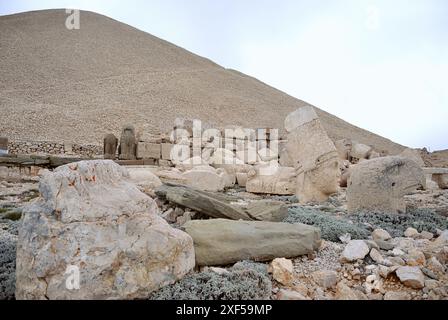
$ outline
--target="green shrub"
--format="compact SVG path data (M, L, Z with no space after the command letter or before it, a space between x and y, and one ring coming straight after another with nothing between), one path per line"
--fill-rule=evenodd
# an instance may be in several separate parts
M349 218L353 221L359 223L368 223L373 226L374 229L381 228L389 232L394 237L402 237L407 228L412 227L416 229L420 232L425 231L436 233L436 229L444 230L448 228L448 223L447 218L439 215L430 209L424 208L420 208L416 209L411 209L404 214L382 213L363 212L352 214Z
M163 288L152 294L148 299L155 300L265 300L270 298L272 288L272 284L267 273L267 268L265 274L262 266L258 266L254 263L250 263L244 262L229 270L229 274L220 274L210 271L189 274L175 284Z
M339 237L344 234L349 233L352 239L367 239L370 234L368 230L362 225L350 223L346 218L337 218L330 214L314 209L297 206L289 208L288 217L283 221L290 223L300 223L315 226L321 230L321 237L326 240L334 242L340 242Z
M0 223L0 300L14 299L15 289L15 285L16 277L15 279L16 259L16 248L17 236L9 232L9 228L8 224L4 223ZM15 225L11 223L11 228L14 233L17 231Z

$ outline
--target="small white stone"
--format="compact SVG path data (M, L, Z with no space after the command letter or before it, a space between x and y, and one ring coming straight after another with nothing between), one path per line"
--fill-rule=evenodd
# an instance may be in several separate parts
M351 262L355 261L359 259L364 259L365 257L369 252L369 248L367 244L362 240L351 240L346 246L343 252L342 253L342 258L344 261Z
M410 238L416 237L419 233L415 228L410 227L404 232L404 236Z
M380 252L374 248L372 248L372 250L370 252L370 256L376 263L380 264L382 263L384 259Z
M386 231L382 229L375 229L372 233L372 237L374 241L380 240L382 241L386 241L390 239L391 239L391 235Z

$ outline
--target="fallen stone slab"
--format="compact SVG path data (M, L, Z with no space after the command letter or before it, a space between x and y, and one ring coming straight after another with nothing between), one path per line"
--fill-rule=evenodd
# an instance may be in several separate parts
M316 228L306 225L258 221L235 221L223 219L215 219L213 220L197 220L191 221L184 225L185 231L193 238L196 257L196 264L200 266L227 265L243 260L270 261L276 258L290 258L311 253L319 248L321 243L320 230Z
M240 198L219 193L208 192L195 189L185 186L171 184L167 184L160 187L156 190L156 195L180 206L186 207L214 218L221 218L235 220L249 220L272 221L282 221L287 215L287 206L283 203L279 201L263 200L265 201L246 203Z

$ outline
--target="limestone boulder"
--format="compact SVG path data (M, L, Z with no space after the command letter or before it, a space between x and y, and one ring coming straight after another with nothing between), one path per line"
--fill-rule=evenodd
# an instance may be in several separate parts
M345 282L341 281L337 284L336 289L335 300L368 300L367 296L362 292L359 290L350 288Z
M177 205L191 209L213 218L221 218L237 220L282 221L287 215L287 208L285 204L279 201L264 200L253 202L247 202L240 198L220 193L209 192L203 191L186 186L174 185L168 184L162 186L156 190L156 194L161 198L165 199Z
M234 152L224 148L219 148L215 150L213 154L210 158L209 163L213 165L221 165L225 164L229 165L238 164L244 164L244 161L241 160L237 158L236 157Z
M391 239L392 238L391 236L386 230L382 229L375 229L372 233L372 237L374 241L386 241Z
M399 154L399 156L413 161L418 165L421 167L425 167L425 163L421 156L420 151L417 149L406 148L403 152Z
M168 168L170 169L166 169L160 170L154 173L160 178L160 180L164 183L185 184L187 183L186 179L182 174L183 172L176 168Z
M269 266L268 270L272 275L274 279L275 280L285 286L291 285L294 279L294 269L292 261L288 259L282 258L277 258L273 260Z
M355 165L351 165L349 161L345 160L345 161L340 162L340 166L341 176L339 182L340 187L346 188L348 186L348 182L350 178L352 170L352 167Z
M246 187L247 182L248 178L248 173L244 173L241 172L237 173L236 174L236 178L237 182L240 187Z
M194 156L196 157L189 158L181 162L176 164L176 168L177 167L181 170L185 171L190 170L197 166L207 166L208 164L208 162L204 160L201 156Z
M288 208L282 201L264 200L259 201L255 201L247 204L242 204L234 203L233 206L239 206L251 217L255 220L263 221L267 221L278 222L283 221L287 217L288 213Z
M405 195L425 185L425 177L423 171L414 161L396 156L373 159L357 164L353 169L347 190L347 197L348 209L351 213L364 210L382 212L405 212L406 208L404 198Z
M339 157L342 160L349 160L349 156L352 148L352 141L348 139L340 139L342 140L338 140L335 142L335 146L337 150Z
M432 179L437 185L440 189L448 189L448 173L444 173L446 174L434 174Z
M321 287L325 289L329 289L330 288L335 287L338 281L338 275L336 271L332 270L319 270L312 273L312 277L315 282Z
M158 209L155 201L138 190L134 184L129 182L129 175L126 169L109 160L102 161L84 161L59 167L52 172L46 171L42 174L39 186L41 196L24 210L23 220L19 232L17 251L17 268L16 299L145 299L152 292L181 278L194 267L194 251L192 238L180 230L171 228L162 218L157 215Z
M344 249L342 253L342 260L347 262L351 262L364 259L367 254L368 254L370 250L367 244L362 240L350 240Z
M312 253L319 248L321 243L320 236L320 230L310 226L299 224L292 224L276 222L252 221L236 221L221 219L214 219L212 220L197 220L191 221L184 225L186 232L193 238L196 255L196 263L201 266L212 265L226 265L245 260L270 261L276 258L290 258Z
M367 159L369 158L370 154L373 150L374 149L370 146L363 144L354 142L352 146L350 151L349 156L352 159L356 159L358 160L363 159Z
M225 181L223 176L227 173L223 172L218 173L217 170L210 166L201 166L201 167L190 170L183 173L182 176L185 180L187 185L200 190L206 191L210 191L215 192L224 190L225 185Z
M278 154L275 150L268 148L263 148L259 150L258 151L258 155L262 161L266 161L265 162L273 160L278 160Z
M126 169L128 172L130 181L136 184L143 191L154 190L161 186L162 184L161 180L152 171L147 168L137 168L127 167Z
M403 284L407 286L415 289L419 289L423 288L425 284L425 280L424 275L420 268L416 266L401 266L403 267L399 267L396 271L397 276Z

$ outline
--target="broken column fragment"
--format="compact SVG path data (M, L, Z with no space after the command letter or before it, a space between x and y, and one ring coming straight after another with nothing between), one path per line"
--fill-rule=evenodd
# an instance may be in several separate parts
M312 202L322 202L327 200L330 195L337 192L339 187L338 183L340 176L338 153L334 144L328 136L319 119L313 107L309 106L305 106L288 115L285 121L285 127L288 133L287 151L294 164L297 174L297 189L296 194L301 204Z
M300 224L292 224L277 222L253 221L236 221L221 219L214 219L212 220L197 220L191 221L184 225L185 230L193 239L195 248L196 264L200 266L224 265L234 263L239 261L252 259L258 261L268 261L278 258L290 258L312 253L319 248L321 243L320 234L320 230L311 226Z

